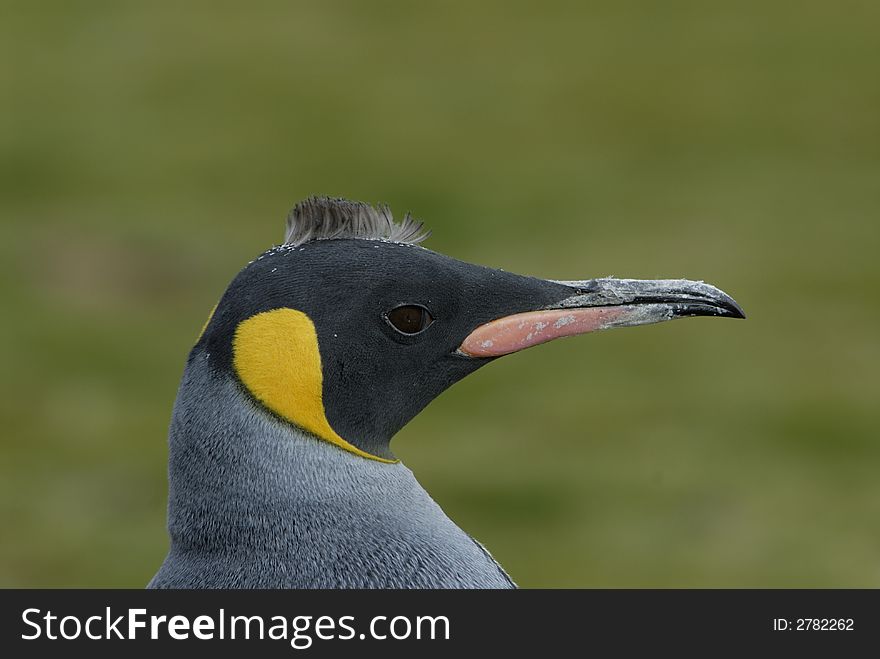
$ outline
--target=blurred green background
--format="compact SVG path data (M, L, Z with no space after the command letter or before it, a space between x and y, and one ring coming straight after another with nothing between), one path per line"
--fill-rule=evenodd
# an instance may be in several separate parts
M285 213L299 198L318 193L389 203L398 214L411 209L435 231L427 246L462 259L542 277L690 277L715 283L735 296L750 316L746 322L698 319L564 340L501 360L447 392L399 434L392 446L454 520L486 544L523 587L880 586L880 340L880 38L880 4L871 1L465 2L3 2L0 11L0 261L3 297L0 480L0 586L143 586L165 557L166 427L187 351L226 284L247 261L282 238Z

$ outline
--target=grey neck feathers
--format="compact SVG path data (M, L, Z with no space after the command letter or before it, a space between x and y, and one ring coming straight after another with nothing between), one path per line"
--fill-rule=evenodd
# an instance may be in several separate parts
M168 526L172 544L168 557L150 585L154 587L509 587L514 584L480 544L457 527L442 511L403 464L386 464L358 457L273 418L245 395L235 381L211 369L208 353L192 354L175 403L170 432Z

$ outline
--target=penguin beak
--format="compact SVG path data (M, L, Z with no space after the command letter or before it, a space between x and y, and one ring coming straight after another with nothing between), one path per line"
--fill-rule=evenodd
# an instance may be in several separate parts
M559 338L607 329L657 323L688 316L714 316L736 318L745 318L745 314L735 300L719 289L703 282L684 280L646 280L603 278L581 281L555 281L572 289L571 295L548 307L496 319L475 329L460 346L459 353L476 358L488 358L502 356Z

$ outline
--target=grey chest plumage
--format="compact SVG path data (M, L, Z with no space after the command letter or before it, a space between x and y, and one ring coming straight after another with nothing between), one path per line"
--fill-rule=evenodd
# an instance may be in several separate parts
M403 464L386 464L364 459L300 432L288 424L275 420L253 403L228 376L213 372L207 353L194 352L185 374L171 421L169 467L169 527L171 550L149 587L192 588L507 588L515 585L484 548L449 519Z

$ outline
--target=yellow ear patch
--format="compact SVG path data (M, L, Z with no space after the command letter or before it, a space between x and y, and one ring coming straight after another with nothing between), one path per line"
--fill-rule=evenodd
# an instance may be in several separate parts
M288 308L280 308L252 316L238 325L233 340L233 366L240 379L254 397L274 413L322 439L359 456L386 463L398 462L370 454L349 443L334 431L327 420L322 398L323 373L317 335L313 322L304 312Z

